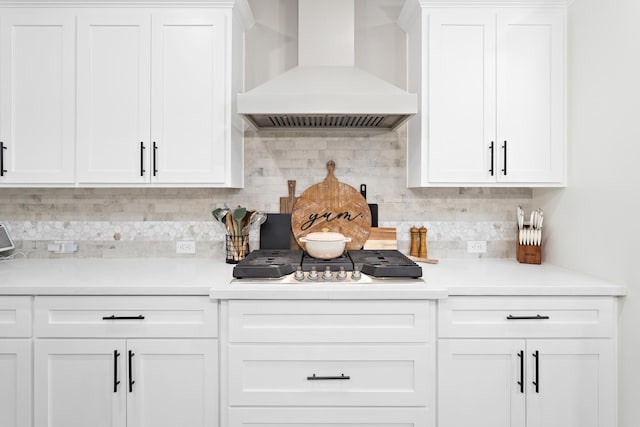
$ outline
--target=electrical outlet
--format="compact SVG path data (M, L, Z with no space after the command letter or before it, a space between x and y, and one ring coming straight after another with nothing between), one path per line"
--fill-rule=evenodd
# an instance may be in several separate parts
M196 245L195 241L177 241L176 244L176 253L179 254L195 254L196 252Z
M78 250L78 246L72 241L56 241L53 243L49 243L47 246L48 251L60 254L65 254L74 253Z
M486 241L467 241L468 245L467 247L468 253L486 253L487 250L486 245Z

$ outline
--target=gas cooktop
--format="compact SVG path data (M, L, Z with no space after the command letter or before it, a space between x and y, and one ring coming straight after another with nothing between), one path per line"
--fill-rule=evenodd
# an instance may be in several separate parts
M235 266L233 272L234 282L255 281L259 279L269 279L270 283L279 281L283 283L310 282L371 282L371 279L419 279L422 275L422 268L397 250L354 250L345 252L339 257L329 260L315 259L302 250L257 250L252 252L242 261Z

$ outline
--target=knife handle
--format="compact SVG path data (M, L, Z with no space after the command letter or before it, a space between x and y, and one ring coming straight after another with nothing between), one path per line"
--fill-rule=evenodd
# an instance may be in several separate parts
M365 199L365 201L367 197L367 193L366 184L361 184L360 187L360 193Z

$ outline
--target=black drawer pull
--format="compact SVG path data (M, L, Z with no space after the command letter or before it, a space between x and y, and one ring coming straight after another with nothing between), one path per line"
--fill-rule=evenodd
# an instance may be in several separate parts
M350 376L344 376L346 375L342 374L339 376L317 376L314 373L311 377L307 377L307 380L350 380Z
M520 351L518 354L520 366L520 378L518 382L516 383L518 384L520 389L520 393L524 393L524 351Z
M538 314L534 316L517 316L509 315L505 318L508 320L546 320L550 319L550 317L545 315L546 316L543 316Z
M535 392L539 394L539 351L537 350L531 355L534 357L535 361L535 380L531 382L535 387Z
M118 378L118 358L121 354L116 350L114 350L114 358L113 356L114 364L114 371L113 392L117 394L117 389L120 382Z
M7 172L7 171L4 167L4 151L8 149L7 148L2 141L1 143L0 141L0 177L4 176Z
M146 149L142 140L140 143L140 176L143 177L146 171L144 167L144 150Z
M491 164L490 169L489 171L491 176L494 176L494 141L491 141L490 148L490 153L491 151L490 158L491 162L489 163Z
M143 320L146 318L142 315L134 316L118 316L112 315L110 316L105 316L101 318L104 320Z
M128 352L128 377L129 389L129 393L133 393L133 384L135 384L135 382L133 379L132 365L134 353L130 350Z

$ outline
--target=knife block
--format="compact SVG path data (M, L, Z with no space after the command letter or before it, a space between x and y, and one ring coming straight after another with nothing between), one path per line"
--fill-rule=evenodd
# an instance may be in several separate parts
M542 245L521 245L518 238L516 238L517 252L517 261L521 263L532 264L541 264L541 251Z

